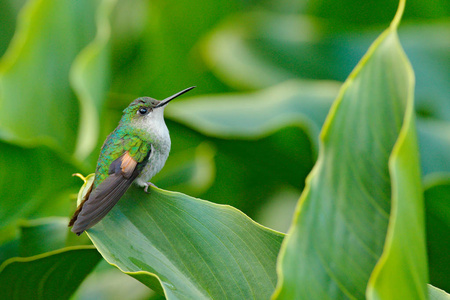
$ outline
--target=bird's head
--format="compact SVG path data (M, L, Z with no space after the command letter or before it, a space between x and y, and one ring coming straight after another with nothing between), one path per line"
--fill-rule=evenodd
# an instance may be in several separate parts
M165 99L160 101L149 97L141 97L136 99L123 111L124 113L122 117L121 122L123 124L127 123L141 128L148 127L153 125L156 126L165 122L163 116L165 107L170 101L196 87L194 86L183 90Z

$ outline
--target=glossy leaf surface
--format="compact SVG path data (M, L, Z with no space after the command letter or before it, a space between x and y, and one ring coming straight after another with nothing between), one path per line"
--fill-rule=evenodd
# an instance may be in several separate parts
M89 235L97 248L106 260L150 287L157 290L163 289L167 297L172 299L185 298L205 299L229 297L233 298L254 299L268 298L273 291L276 282L275 263L283 235L265 228L259 225L234 208L215 204L181 194L153 188L149 196L140 189L132 187L106 217L97 225L88 231Z

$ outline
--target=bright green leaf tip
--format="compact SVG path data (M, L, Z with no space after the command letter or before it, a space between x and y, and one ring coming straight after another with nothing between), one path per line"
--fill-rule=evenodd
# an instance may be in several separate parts
M63 253L69 251L78 250L95 249L95 247L91 245L82 245L78 246L72 246L40 254L32 256L26 257L14 257L9 259L2 263L0 267L0 273L10 264L16 262L28 262L33 261L51 256L57 254Z
M393 20L391 23L390 27L394 30L396 30L398 27L402 18L404 12L406 0L400 0L398 8Z
M87 193L91 187L94 182L95 178L95 174L93 173L90 174L85 177L82 175L78 173L72 175L78 177L83 180L84 183L80 189L77 196L77 205L80 205L81 203L84 199Z

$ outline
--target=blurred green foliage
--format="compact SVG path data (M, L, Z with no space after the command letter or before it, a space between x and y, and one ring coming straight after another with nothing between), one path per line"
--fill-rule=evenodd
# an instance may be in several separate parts
M217 1L80 0L72 1L40 0L0 0L0 262L19 256L35 257L23 249L30 239L20 220L50 217L68 217L75 207L75 197L81 182L70 174L92 172L103 141L119 120L122 109L138 96L149 96L160 99L191 85L198 86L190 94L173 102L166 110L167 122L172 138L172 151L166 166L153 182L158 186L218 203L233 205L269 227L286 232L288 222L278 226L280 218L290 220L297 199L318 156L318 134L340 86L376 37L391 21L397 7L397 1L311 0ZM409 0L398 35L416 74L415 105L427 219L427 232L431 283L450 292L448 264L441 260L448 251L450 224L450 182L450 85L450 38L450 3L445 0L427 1ZM106 276L126 276L100 265L77 292L79 298L96 298L103 293L113 295L111 286L99 284L96 292L88 282ZM78 239L52 225L43 229L60 238L56 248L42 246L43 252L62 248L60 255L71 255L73 245L90 243L86 238ZM151 296L144 286L143 293L136 293L136 299ZM21 267L17 263L7 265L10 270Z

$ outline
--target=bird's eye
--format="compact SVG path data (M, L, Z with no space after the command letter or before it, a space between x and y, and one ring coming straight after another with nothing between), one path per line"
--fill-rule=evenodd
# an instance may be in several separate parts
M141 107L140 109L139 107L138 113L142 115L143 115L147 114L150 110L149 109L145 107Z

